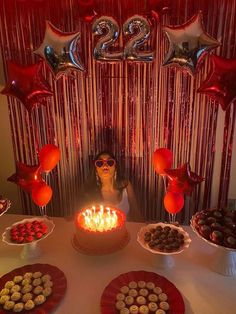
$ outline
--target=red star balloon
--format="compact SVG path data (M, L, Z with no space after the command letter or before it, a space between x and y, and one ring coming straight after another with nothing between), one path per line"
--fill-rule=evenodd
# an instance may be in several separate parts
M41 167L37 165L35 166L29 166L23 163L19 162L17 162L16 169L16 173L9 177L7 180L11 182L15 183L19 186L25 191L30 192L41 183L44 182L41 175Z
M33 52L38 55L44 59L52 71L55 76L58 77L63 74L68 70L77 70L84 71L84 67L81 62L79 54L77 50L78 42L80 38L80 32L64 33L58 29L48 21L46 21L46 28L43 42L38 49Z
M176 169L166 169L165 171L168 176L170 182L169 183L168 190L174 192L181 193L185 193L189 195L191 195L192 192L195 186L200 183L205 179L191 171L189 163L185 163L185 164L181 166Z
M207 34L204 29L202 19L202 13L200 12L185 23L179 26L174 26L172 27L168 26L164 27L164 31L168 39L170 44L168 53L162 65L176 65L180 67L183 67L189 71L193 75L197 70L202 60L207 53L208 52L220 45L220 43L216 40Z
M7 84L1 92L3 94L8 96L12 96L20 100L25 107L29 112L37 105L46 105L45 98L47 97L51 97L53 94L48 84L42 75L42 63L40 62L36 64L25 66L20 65L11 61L7 61L8 80Z
M198 90L199 93L207 94L212 98L219 101L221 106L224 111L228 109L230 105L236 97L236 58L232 59L228 59L213 55L211 55L210 58L212 66L212 69L205 81L201 85Z

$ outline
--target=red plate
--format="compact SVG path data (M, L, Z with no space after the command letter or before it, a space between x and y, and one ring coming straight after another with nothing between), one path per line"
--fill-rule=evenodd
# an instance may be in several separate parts
M52 293L46 300L43 304L35 306L35 308L31 310L24 310L19 313L36 314L46 314L51 313L53 309L57 306L63 297L65 293L67 286L67 282L66 278L64 274L61 270L54 266L47 264L33 264L31 265L26 265L22 267L14 269L14 270L6 274L0 278L0 290L3 288L6 282L11 280L17 275L22 275L28 272L34 272L39 271L45 274L49 274L52 278L53 284ZM4 310L2 305L0 305L0 314L5 314L16 313L8 310Z
M143 271L131 271L133 272L124 273L112 280L104 290L102 295L100 304L101 306L101 314L116 314L120 312L115 309L116 295L120 290L121 287L128 284L131 281L140 281L142 280L146 282L151 281L157 286L161 287L164 293L166 293L168 297L168 302L170 306L170 311L169 309L168 314L185 314L185 307L183 299L179 291L175 286L175 285L168 280L166 278L155 273Z

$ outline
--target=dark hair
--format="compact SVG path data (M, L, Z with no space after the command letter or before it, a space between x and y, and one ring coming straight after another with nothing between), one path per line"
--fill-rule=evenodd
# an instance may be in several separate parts
M94 201L102 201L101 186L97 181L95 163L96 160L100 159L100 156L104 155L108 155L113 159L116 161L116 179L114 183L114 187L121 192L128 185L128 181L125 177L123 173L123 170L114 154L108 151L103 151L97 154L93 160L91 170L87 180L85 184L84 185L84 194L87 199L87 202Z

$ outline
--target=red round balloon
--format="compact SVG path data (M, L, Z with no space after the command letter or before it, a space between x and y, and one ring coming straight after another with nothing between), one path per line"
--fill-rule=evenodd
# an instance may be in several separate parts
M158 174L165 174L165 169L167 169L171 168L173 160L173 155L171 150L164 148L158 148L153 154L153 162L155 170Z
M177 213L183 208L184 204L184 199L183 194L169 191L170 192L167 192L164 198L164 205L166 210L171 214L175 214Z
M60 151L58 147L52 144L48 144L42 147L42 148L39 152L39 160L43 171L47 172L52 170L57 164L60 159Z
M52 191L51 187L46 184L47 183L41 183L43 184L38 184L38 186L33 189L32 192L31 197L32 195L32 200L33 200L35 204L41 207L42 207L48 204L48 203L51 199L52 195Z

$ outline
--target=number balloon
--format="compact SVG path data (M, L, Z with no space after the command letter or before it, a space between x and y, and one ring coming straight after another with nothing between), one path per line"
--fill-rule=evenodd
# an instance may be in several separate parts
M60 159L60 151L58 147L52 144L48 144L44 146L43 146L39 152L39 160L43 171L47 172L53 169L57 164Z
M176 214L177 213L183 208L184 204L184 199L183 194L169 191L170 192L167 192L164 198L164 206L168 213L172 214Z
M37 185L32 191L31 195L34 202L34 203L40 207L42 207L46 206L51 199L52 195L52 191L51 187L47 185L47 184L43 182L43 183Z
M173 155L171 150L164 148L158 148L153 154L153 162L155 169L155 170L158 174L165 175L165 169L170 169L173 161Z
M97 35L103 35L98 41L95 46L93 54L94 54L94 58L98 60L118 60L118 61L123 59L123 53L121 52L114 52L112 53L108 51L108 50L116 41L119 35L119 26L117 22L112 18L107 16L103 16L95 20L92 26L92 32ZM106 32L105 34L103 33Z
M146 43L150 36L150 27L149 23L147 19L141 16L137 15L136 15L126 20L126 21L123 26L123 31L125 35L133 35L131 39L126 43L124 50L124 57L129 60L144 61L152 61L154 57L154 53L152 52L142 52L138 51L139 47L144 45L145 41Z

